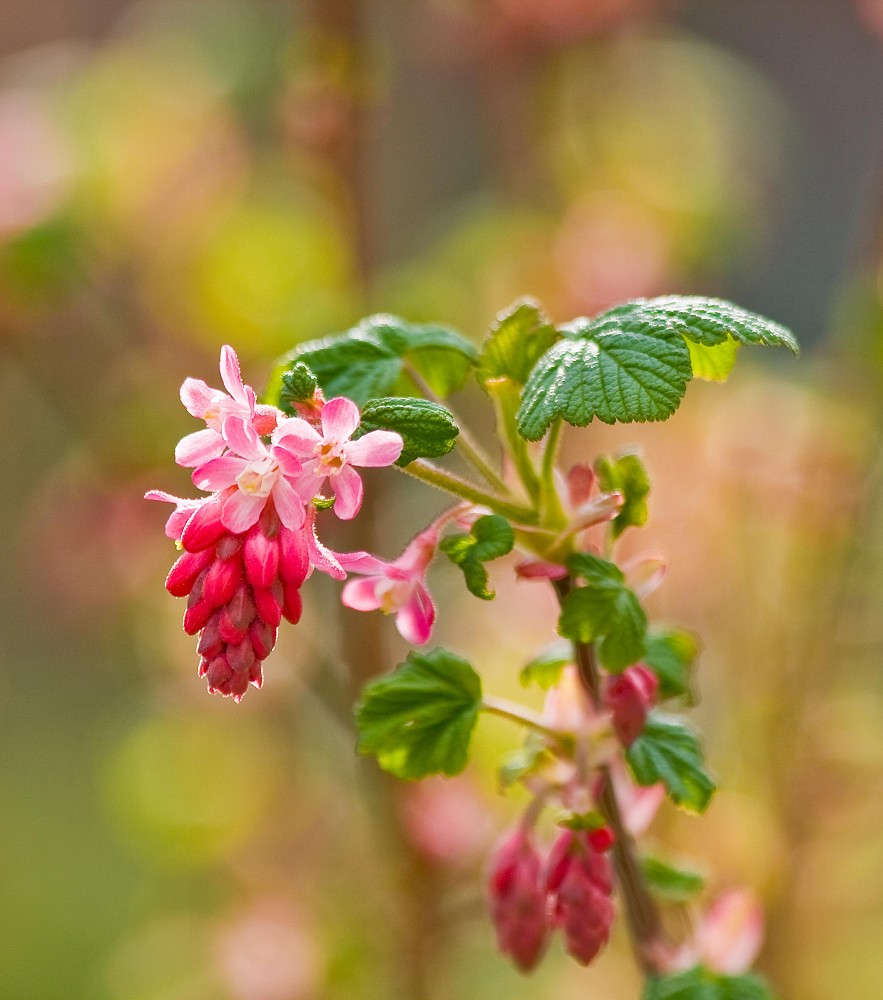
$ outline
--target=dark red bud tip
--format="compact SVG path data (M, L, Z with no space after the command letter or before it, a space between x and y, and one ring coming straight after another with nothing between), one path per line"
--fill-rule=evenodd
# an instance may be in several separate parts
M292 624L297 624L300 619L302 612L302 599L300 593L299 588L293 584L285 582L284 587L284 602L282 610L283 616Z
M279 566L279 546L277 540L266 537L256 526L246 538L243 551L246 576L248 580L253 586L267 588L271 586L277 575Z
M205 627L214 610L210 604L202 598L187 608L184 615L183 624L184 631L189 635L195 635Z
M225 560L230 558L240 550L242 546L242 540L241 536L231 535L228 534L221 538L217 544L215 550L216 555L218 559Z
M250 625L249 634L253 650L257 659L262 660L267 658L275 645L277 634L277 629L258 619Z
M593 850L599 853L603 853L610 849L615 842L615 836L612 830L608 826L604 826L589 832L587 836L588 843Z
M300 586L307 577L310 566L307 536L307 529L296 531L283 527L279 534L279 572L284 581Z
M259 618L273 628L278 627L282 617L282 603L283 597L281 584L277 581L273 588L268 589L260 588L254 588L252 596Z
M203 588L203 597L215 608L222 607L230 602L238 587L242 576L242 567L239 558L235 556L227 560L215 560L208 569Z

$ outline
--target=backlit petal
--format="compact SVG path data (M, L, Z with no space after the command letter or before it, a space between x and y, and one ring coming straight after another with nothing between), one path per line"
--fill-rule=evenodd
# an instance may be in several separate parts
M280 519L285 527L295 531L303 526L305 518L304 502L286 479L280 477L273 487L272 494L275 506Z
M363 467L384 467L393 464L399 457L403 449L403 441L399 434L391 431L377 430L368 433L356 441L347 442L344 449L348 459L352 464Z
M224 345L221 350L219 367L222 380L225 387L232 397L238 401L249 404L249 397L243 384L239 362L236 352L228 345Z
M240 534L256 523L266 503L266 498L244 493L238 488L229 498L224 505L221 520L225 528L233 534Z
M360 415L359 410L355 403L344 397L336 397L326 403L321 412L321 423L325 439L330 441L341 442L347 441L359 425Z
M193 473L192 478L195 485L200 489L211 491L224 489L235 484L237 478L247 466L246 460L228 453L227 455L214 459L198 467Z
M424 586L418 584L411 599L399 609L396 619L396 626L401 635L409 642L414 645L421 645L427 642L431 636L432 627L435 619L435 608L428 591Z
M363 492L361 477L350 467L345 466L332 481L336 499L334 507L335 514L342 520L349 520L355 517L361 507Z
M359 611L371 611L380 609L382 602L377 590L384 581L376 576L362 579L348 581L345 585L341 594L341 600L344 606Z
M177 464L186 467L195 467L221 455L227 447L222 437L217 431L207 428L187 435L178 442L175 451L175 460Z

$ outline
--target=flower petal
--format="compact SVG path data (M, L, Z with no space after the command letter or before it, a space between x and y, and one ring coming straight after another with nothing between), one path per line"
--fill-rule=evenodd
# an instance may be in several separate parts
M362 503L363 487L361 478L355 470L345 465L331 482L336 498L334 509L335 514L342 520L350 520L357 515Z
M224 421L222 429L223 438L231 449L235 453L250 461L265 457L267 450L254 430L246 421L238 417L231 416Z
M248 465L245 459L229 454L211 460L195 469L192 476L193 483L200 489L211 491L221 490L234 485L237 478Z
M248 404L250 402L248 394L242 380L239 362L236 352L228 345L224 345L221 350L219 367L222 380L225 387L232 397L238 401Z
M222 523L227 530L234 534L241 534L257 522L266 503L267 498L245 493L241 490L237 489L229 498L224 505L221 517Z
M325 439L330 441L341 442L347 441L359 425L360 419L360 412L355 403L345 397L336 397L326 403L321 412L321 423Z
M187 435L178 442L175 451L175 460L177 464L186 467L195 467L221 455L226 447L224 440L217 431L207 428Z
M280 519L285 527L295 531L303 526L305 519L304 502L286 478L280 477L273 486L272 495L275 506Z
M764 922L762 908L750 890L736 889L721 895L710 906L697 931L696 941L707 965L714 971L728 975L738 975L750 969L760 949L764 935Z
M290 417L280 421L272 435L272 440L274 444L282 443L297 454L306 453L312 455L316 445L321 442L322 438L318 431L305 420L299 417Z
M396 618L396 626L401 635L410 643L414 645L421 645L427 642L431 636L432 627L435 619L435 607L428 591L422 584L418 584L415 588L412 598L399 609Z
M378 577L366 578L348 581L345 585L341 594L341 601L344 606L359 611L371 611L380 609L382 602L377 590L384 581Z
M397 432L377 430L366 434L358 440L349 442L344 446L344 450L350 462L355 465L363 467L384 467L393 464L399 457L403 449L403 440Z
M293 479L297 479L301 474L303 470L303 466L299 457L292 451L286 448L284 444L274 444L270 450L273 457L279 465L283 475L288 478Z
M350 553L338 553L337 558L341 566L349 572L353 572L365 575L385 575L390 564L383 560L365 551L357 551Z
M204 381L187 377L180 388L180 398L182 403L192 416L203 419L205 414L220 393L207 385Z
M194 511L205 502L207 498L192 499L188 498L180 498L159 490L151 490L145 494L145 499L171 503L175 505L175 509L168 518L165 527L166 536L175 540L180 540L184 527Z

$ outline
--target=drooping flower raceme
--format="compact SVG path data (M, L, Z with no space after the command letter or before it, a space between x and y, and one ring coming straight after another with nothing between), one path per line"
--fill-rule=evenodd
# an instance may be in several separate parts
M198 499L182 499L158 490L149 492L147 497L176 505L166 524L166 533L184 550L167 577L166 587L174 596L187 597L184 631L198 636L199 674L207 678L209 690L241 699L249 684L262 685L262 664L275 645L278 627L283 617L293 624L299 620L302 607L300 589L315 567L339 580L347 576L337 556L321 543L316 534L316 510L312 501L317 485L315 440L304 444L304 420L286 421L276 408L256 406L254 390L242 383L236 354L227 346L221 352L221 374L229 395L189 378L182 387L182 399L190 412L207 421L207 429L188 436L175 453L179 464L196 466L192 477L195 485L211 494ZM356 443L348 440L360 420L357 406L342 398L325 405L334 407L324 426L329 444L341 450L340 470L350 461L349 448L356 464L387 465L396 460L402 449L402 437L391 432L372 432ZM359 489L344 489L343 513L352 518L361 502L361 482L353 471ZM335 411L346 413L348 431L344 434L334 416Z

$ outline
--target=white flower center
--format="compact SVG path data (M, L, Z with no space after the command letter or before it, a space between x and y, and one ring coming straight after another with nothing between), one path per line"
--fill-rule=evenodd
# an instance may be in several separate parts
M337 475L348 462L344 451L343 444L336 442L323 441L316 445L314 453L318 459L317 474L332 477Z
M395 613L411 599L414 586L413 580L388 580L378 586L377 595L380 600L380 610L385 614Z
M279 464L269 455L253 461L240 473L236 480L239 489L244 493L258 497L267 497L271 492L279 475Z

